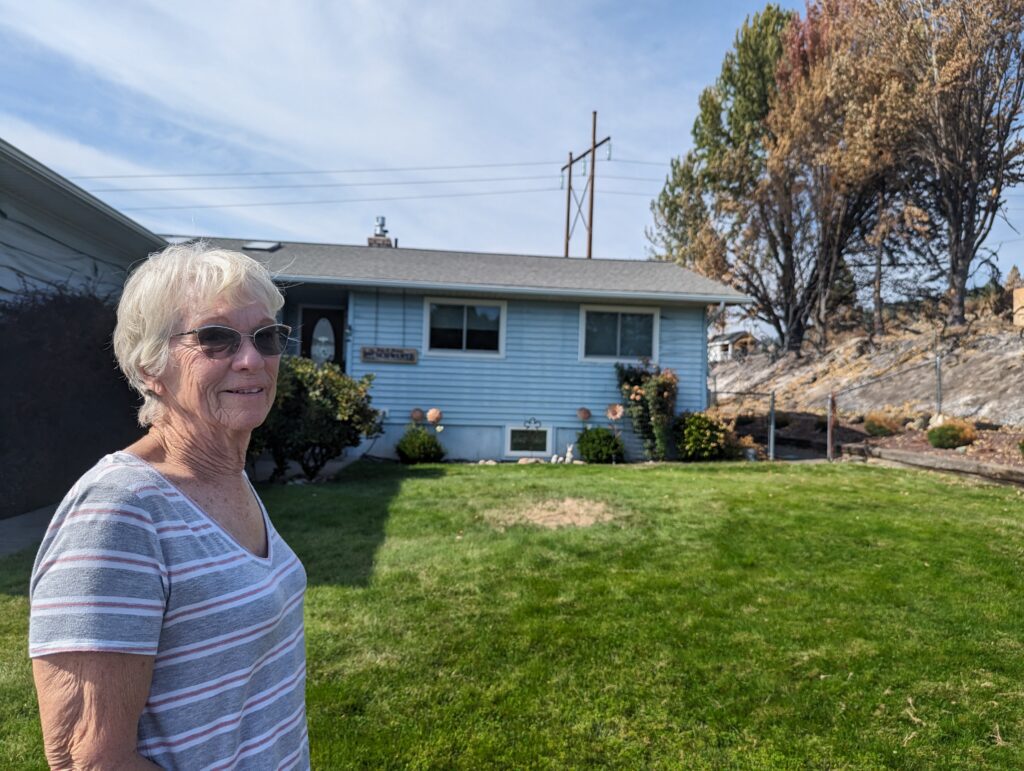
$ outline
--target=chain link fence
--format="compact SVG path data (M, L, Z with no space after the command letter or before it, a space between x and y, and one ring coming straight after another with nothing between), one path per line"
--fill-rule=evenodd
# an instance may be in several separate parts
M775 392L741 391L722 391L710 388L708 402L710 407L720 407L727 406L735 410L735 422L737 434L751 437L766 448L768 460L776 460L776 443L777 427L776 423Z
M940 353L936 353L933 358L888 373L842 389L830 391L826 400L827 435L826 440L828 461L832 461L835 457L837 413L845 407L864 410L865 402L871 403L871 397L864 398L863 394L871 388L914 372L921 372L920 377L909 391L903 394L907 402L914 402L918 410L933 410L935 415L941 415L943 406L943 362L945 357ZM855 394L861 398L854 402Z

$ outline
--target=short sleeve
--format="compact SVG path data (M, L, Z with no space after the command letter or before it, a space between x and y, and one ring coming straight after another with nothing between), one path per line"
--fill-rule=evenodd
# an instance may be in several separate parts
M30 586L29 656L34 658L60 652L89 651L156 655L167 598L167 573L154 520L140 498L125 487L108 481L101 484L78 484L59 507L37 555Z

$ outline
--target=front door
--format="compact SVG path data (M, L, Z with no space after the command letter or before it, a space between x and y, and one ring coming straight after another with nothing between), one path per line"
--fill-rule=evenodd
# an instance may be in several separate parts
M344 353L345 349L345 310L338 308L314 307L304 306L301 312L301 355L320 363L327 361L335 362L345 371Z

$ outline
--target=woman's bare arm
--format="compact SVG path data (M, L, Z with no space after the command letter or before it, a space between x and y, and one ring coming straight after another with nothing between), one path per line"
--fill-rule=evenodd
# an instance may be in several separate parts
M33 658L33 671L38 697L46 757L52 769L156 769L160 768L136 753L138 721L147 700L152 678L154 658L150 656L100 652L68 652Z

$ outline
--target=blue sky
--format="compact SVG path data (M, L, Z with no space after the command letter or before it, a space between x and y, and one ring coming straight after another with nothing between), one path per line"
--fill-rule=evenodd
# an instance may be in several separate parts
M591 110L599 111L599 137L612 136L612 161L599 152L594 248L597 257L644 258L650 199L660 189L669 158L687 150L699 91L714 80L741 21L764 4L737 0L681 2L376 2L63 2L0 0L0 136L101 197L156 232L362 244L380 213L403 246L559 255L562 249L566 202L559 169L569 153L589 146ZM434 170L261 176L91 179L82 176L387 169L448 166ZM257 187L262 189L116 192L130 188ZM1024 241L1005 245L1000 263L1006 270L1024 245ZM581 225L573 238L572 254L583 255L586 239ZM1019 237L1003 224L991 244ZM203 207L262 202L278 205L223 208ZM1024 206L1021 197L1010 200L1015 220ZM282 205L300 201L332 201L305 205Z

